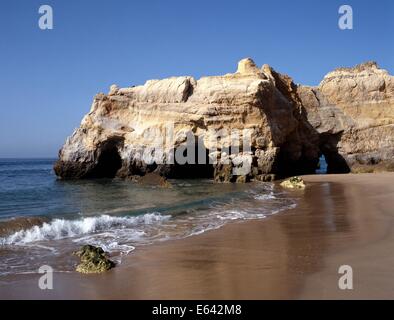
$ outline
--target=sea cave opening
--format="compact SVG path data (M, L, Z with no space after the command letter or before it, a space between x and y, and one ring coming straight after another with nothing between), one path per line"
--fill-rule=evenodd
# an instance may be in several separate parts
M175 162L171 171L170 178L183 179L213 178L214 174L214 167L210 159L209 154L209 150L205 148L204 142L196 138L196 142L194 146L182 145L175 149L174 155L175 157Z
M93 178L114 178L117 172L122 166L122 161L118 149L118 142L120 141L116 140L109 140L100 148L100 152L97 160L97 164L93 170L90 175Z

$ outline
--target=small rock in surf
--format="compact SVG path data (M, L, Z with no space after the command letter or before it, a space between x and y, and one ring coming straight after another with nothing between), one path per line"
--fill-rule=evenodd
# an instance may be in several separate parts
M76 271L82 273L88 274L89 273L101 273L109 270L115 266L114 262L107 258L106 254L101 247L97 247L90 245L85 245L79 250L72 253L77 256L81 259L81 263L76 267Z
M305 188L305 184L302 178L295 176L283 181L280 185L285 188L296 189L303 189Z

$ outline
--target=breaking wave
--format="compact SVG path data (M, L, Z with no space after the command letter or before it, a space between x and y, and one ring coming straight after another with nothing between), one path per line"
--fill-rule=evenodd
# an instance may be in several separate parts
M103 215L94 217L87 217L75 220L55 219L49 222L45 222L41 225L37 225L25 230L21 230L0 239L0 245L9 245L13 244L20 245L41 241L50 240L56 240L84 235L115 229L120 229L142 225L147 225L169 219L169 215L163 216L157 213L149 213L140 216L124 217L116 217L107 215Z

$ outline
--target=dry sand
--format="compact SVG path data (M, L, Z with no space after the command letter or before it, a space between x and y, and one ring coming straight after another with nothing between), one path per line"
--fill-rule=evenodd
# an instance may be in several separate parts
M304 191L295 191L300 198L298 207L263 220L234 223L217 230L197 236L139 248L126 258L122 264L108 273L100 275L82 275L75 273L54 273L54 290L39 290L37 283L40 275L31 274L0 278L0 299L22 298L73 299L315 299L394 298L394 173L343 175L317 175L304 177L308 186ZM349 265L353 268L354 290L339 290L338 285L338 268L342 265Z

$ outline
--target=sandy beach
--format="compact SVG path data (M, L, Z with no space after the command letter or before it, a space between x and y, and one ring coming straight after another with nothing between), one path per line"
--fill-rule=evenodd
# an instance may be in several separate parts
M394 249L394 173L378 173L374 174L323 175L303 176L308 186L304 191L295 191L295 196L300 198L297 207L262 220L231 223L219 229L185 239L169 241L139 248L124 259L122 264L104 275L82 275L75 273L54 273L54 290L39 290L38 283L39 274L16 275L0 278L0 299L213 299L363 299L394 299L394 259L393 255ZM350 265L353 270L353 290L339 290L338 285L338 268L342 265Z

